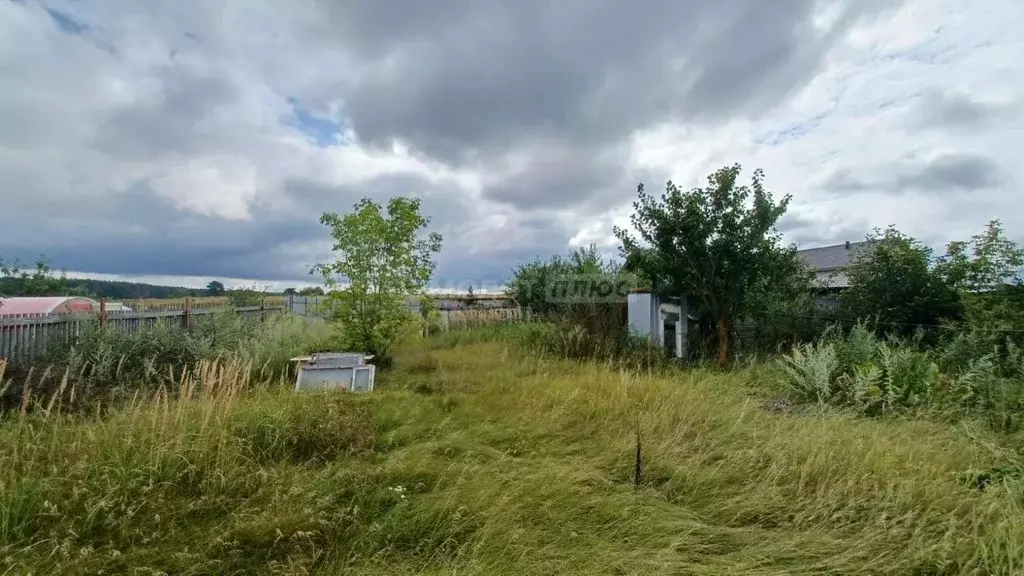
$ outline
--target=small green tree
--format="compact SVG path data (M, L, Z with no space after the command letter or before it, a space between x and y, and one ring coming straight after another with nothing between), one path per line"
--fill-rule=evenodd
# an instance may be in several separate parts
M297 290L293 287L289 287L284 289L282 293L285 295L297 295Z
M660 200L647 194L640 184L631 223L639 234L638 238L620 227L614 230L622 245L622 253L629 269L650 280L655 290L674 295L685 295L714 319L718 340L717 364L724 367L728 362L730 347L730 329L733 322L748 312L758 289L786 273L789 266L780 266L780 262L794 262L795 249L783 247L774 225L785 212L790 199L788 195L777 203L763 185L763 171L755 170L750 187L736 184L742 167L738 164L717 170L708 177L706 187L685 192L669 181Z
M985 230L966 241L950 242L935 268L936 273L959 292L964 305L965 327L972 331L970 339L979 355L989 354L994 350L1002 350L1001 357L1013 357L1006 347L1009 339L1019 346L1024 342L1024 273L1024 248L1006 237L999 219L988 222Z
M1024 248L1006 237L1000 221L992 219L983 232L974 236L968 241L955 241L948 244L946 254L939 259L935 268L937 273L944 278L947 284L961 291L976 293L993 291L1009 285L1020 285L1024 279Z
M366 197L356 204L353 212L342 216L335 213L324 213L319 221L330 228L337 259L333 262L316 264L310 273L321 273L329 287L335 288L329 296L335 301L336 318L341 322L343 337L347 346L376 355L386 361L412 316L405 298L422 294L435 268L433 255L441 250L442 235L432 232L424 238L419 234L429 223L429 219L420 214L420 200L416 198L395 197L390 200L386 208Z
M321 296L325 295L325 291L319 285L314 287L307 287L299 290L298 294L302 296Z
M209 282L206 288L206 294L212 297L223 296L225 292L225 286L219 281L214 280Z
M843 316L848 318L873 320L889 325L890 331L905 334L913 333L918 326L934 326L946 319L958 319L962 314L962 306L956 291L931 265L931 250L912 237L905 235L891 226L884 231L876 229L867 239L870 247L857 253L846 270L851 286L840 296L840 308Z

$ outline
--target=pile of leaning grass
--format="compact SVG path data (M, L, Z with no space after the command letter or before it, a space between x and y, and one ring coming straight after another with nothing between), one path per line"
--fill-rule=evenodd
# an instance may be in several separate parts
M602 365L531 358L502 343L471 343L445 349L424 347L399 356L395 371L380 374L375 393L296 395L274 381L249 392L243 363L210 362L176 395L162 394L134 403L106 418L35 413L9 415L0 426L0 571L27 573L330 574L1014 574L1024 570L1024 520L1019 479L996 482L981 490L964 478L967 471L1015 464L1015 453L981 427L908 420L868 420L834 412L799 415L767 413L750 393L749 373L719 374L697 371L658 376L627 374Z

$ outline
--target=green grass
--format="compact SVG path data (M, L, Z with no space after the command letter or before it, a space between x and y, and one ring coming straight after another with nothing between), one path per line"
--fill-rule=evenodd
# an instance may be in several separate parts
M449 335L398 355L395 370L380 374L375 393L297 395L279 385L248 392L237 364L207 365L178 398L157 398L129 406L111 417L13 415L0 425L0 574L1017 574L1024 570L1024 516L1021 479L1009 474L980 491L966 479L966 472L1021 465L1006 436L995 436L982 425L952 425L908 419L868 419L825 408L792 414L763 411L757 371L728 374L700 371L637 375L600 365L530 357L514 346ZM642 439L641 486L634 486L637 429Z

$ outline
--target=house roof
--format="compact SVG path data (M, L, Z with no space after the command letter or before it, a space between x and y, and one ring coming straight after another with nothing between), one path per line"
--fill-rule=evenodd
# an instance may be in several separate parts
M803 259L812 270L819 272L835 271L845 269L850 262L853 256L869 246L869 241L860 241L807 249L798 251L797 255Z
M803 259L815 274L814 284L821 288L846 288L850 286L850 282L845 272L846 268L855 256L870 246L869 241L860 241L807 249L798 251L797 255Z

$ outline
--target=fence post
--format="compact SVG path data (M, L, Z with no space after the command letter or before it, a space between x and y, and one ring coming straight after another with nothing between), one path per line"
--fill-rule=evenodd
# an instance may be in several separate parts
M188 330L191 326L191 297L186 297L184 303L183 315L182 320L182 325L184 329Z
M266 318L266 297L262 297L260 304L260 319L261 323L264 323Z
M107 326L107 304L106 297L101 297L99 303L99 327L102 329Z

